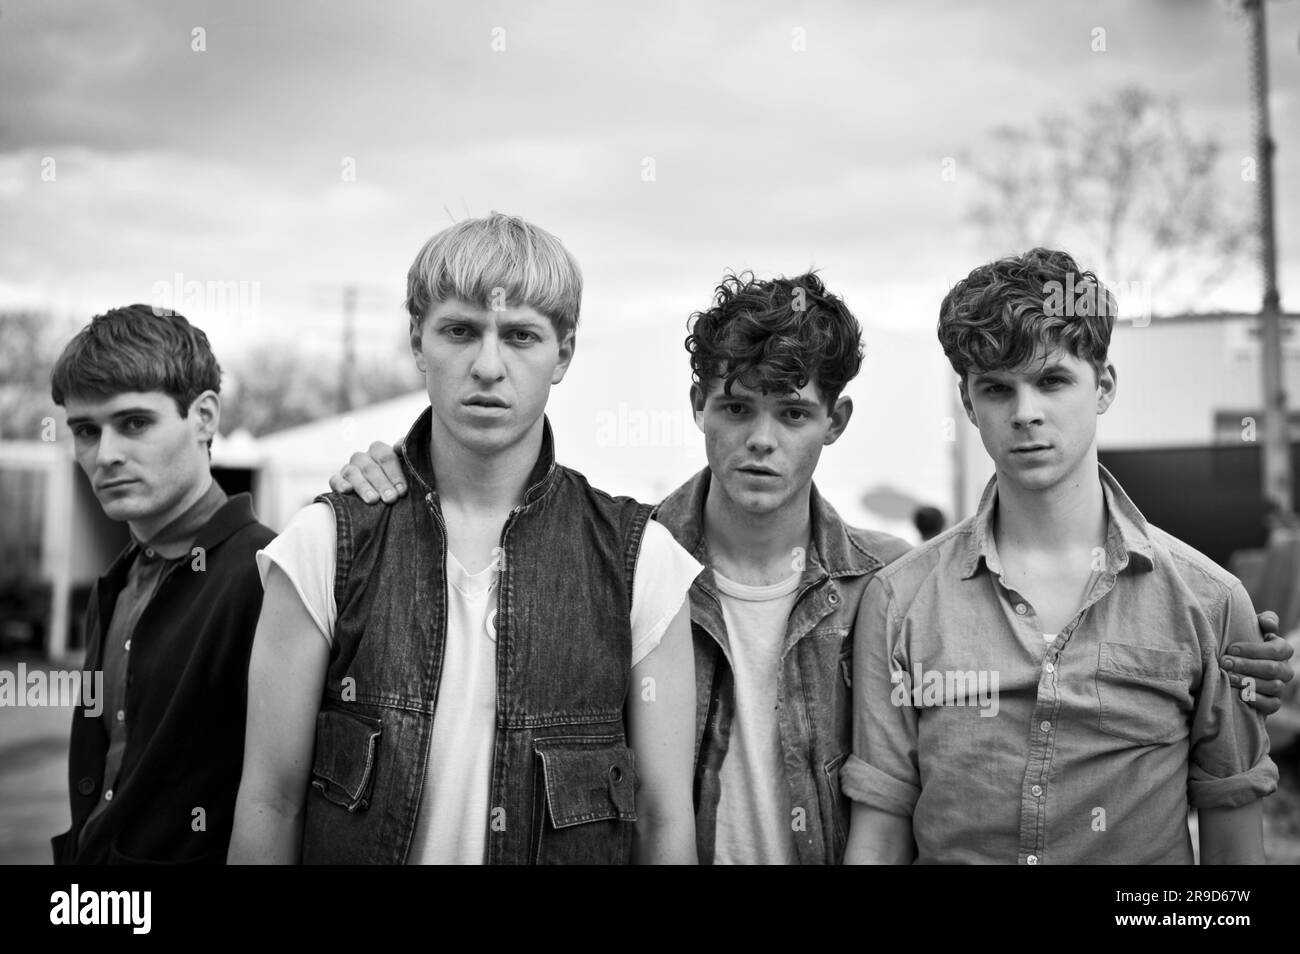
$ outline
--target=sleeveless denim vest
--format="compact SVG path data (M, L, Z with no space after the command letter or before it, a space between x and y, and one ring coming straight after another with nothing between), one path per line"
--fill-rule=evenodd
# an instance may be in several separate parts
M630 683L632 582L643 531L654 508L593 489L581 475L555 463L550 422L544 422L543 446L522 504L511 513L502 532L496 627L496 726L486 854L487 863L628 863L634 827L636 772L625 734L624 707ZM429 459L431 410L425 409L398 450L410 492L393 506L367 506L354 495L321 495L333 508L337 526L335 591L338 611L316 737L315 757L304 819L303 863L404 863L408 857L424 786L433 720L461 715L436 710L447 626L446 533ZM431 779L432 784L464 785L465 779Z

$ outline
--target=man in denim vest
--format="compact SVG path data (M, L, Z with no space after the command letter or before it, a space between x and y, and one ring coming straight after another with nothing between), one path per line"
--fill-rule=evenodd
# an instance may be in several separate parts
M258 558L267 591L249 673L248 741L230 855L232 861L415 863L557 863L694 862L695 850L690 794L692 665L685 595L700 566L649 516L653 508L592 489L581 475L558 464L544 406L573 356L582 281L576 263L554 236L518 218L495 214L448 228L427 242L409 271L407 300L412 352L431 400L403 442L398 478L416 491L392 507L369 508L355 496L330 494L303 510Z
M861 328L841 299L827 291L816 274L792 278L729 277L716 289L712 307L696 314L688 342L694 379L690 399L706 442L708 466L662 502L656 517L706 567L690 590L696 685L695 827L701 863L841 863L846 843L848 801L840 790L839 770L851 751L851 688L854 621L863 592L876 571L908 551L907 543L886 534L849 527L819 494L812 480L822 449L840 438L853 412L852 400L841 392L861 368ZM356 455L330 482L335 491L355 490L370 502L400 499L399 466L391 448L379 443ZM1245 647L1259 658L1236 659L1237 671L1257 678L1257 707L1268 712L1290 672L1284 640ZM1271 613L1260 619L1275 628Z

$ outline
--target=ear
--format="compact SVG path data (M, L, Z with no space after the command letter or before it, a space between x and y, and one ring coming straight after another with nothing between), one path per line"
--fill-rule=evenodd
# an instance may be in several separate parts
M423 374L426 370L423 354L422 340L423 322L418 323L412 318L409 327L409 344L418 369Z
M1117 391L1117 374L1113 364L1107 364L1098 374L1098 398L1097 411L1098 415L1104 414L1114 401Z
M216 392L208 390L198 395L190 405L189 418L196 424L199 443L205 444L219 433L220 407L220 399Z
M970 422L978 428L978 423L969 394L965 376L963 375L959 380L959 394L962 405Z
M704 391L698 384L692 383L689 394L689 398L692 408L695 422L700 431L704 432L703 418L704 408L706 401L706 395Z
M559 343L559 360L552 375L551 384L558 384L562 381L565 375L576 350L576 338L574 329L569 329Z
M830 412L830 425L823 441L824 446L829 446L839 439L846 428L853 412L853 403L850 397L841 395L836 401Z

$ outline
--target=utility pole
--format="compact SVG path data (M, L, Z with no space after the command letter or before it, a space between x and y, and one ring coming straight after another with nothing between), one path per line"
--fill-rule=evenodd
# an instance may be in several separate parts
M356 373L356 355L355 330L357 295L356 285L347 285L343 287L342 310L342 357L340 371L339 410L342 414L352 410L356 403L355 381Z
M1251 84L1254 102L1261 263L1264 289L1260 318L1264 418L1263 475L1263 494L1266 505L1279 517L1292 514L1292 479L1287 408L1282 372L1280 296L1277 285L1277 253L1274 209L1273 166L1274 142L1271 135L1268 100L1267 38L1264 0L1245 0L1243 9L1248 21L1251 56Z

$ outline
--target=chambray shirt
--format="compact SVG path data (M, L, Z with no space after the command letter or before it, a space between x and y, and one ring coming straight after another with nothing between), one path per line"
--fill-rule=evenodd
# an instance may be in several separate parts
M1050 643L1045 641L1031 604L1005 583L992 531L997 499L994 477L973 517L878 572L864 594L856 628L853 753L840 774L845 795L885 812L911 817L918 863L1192 863L1193 855L1187 823L1187 807L1237 807L1275 791L1277 780L1262 717L1240 698L1217 662L1224 646L1261 640L1252 603L1239 581L1192 548L1148 523L1106 470L1099 467L1107 516L1106 548L1093 586L1082 608ZM996 710L990 691L997 677Z

